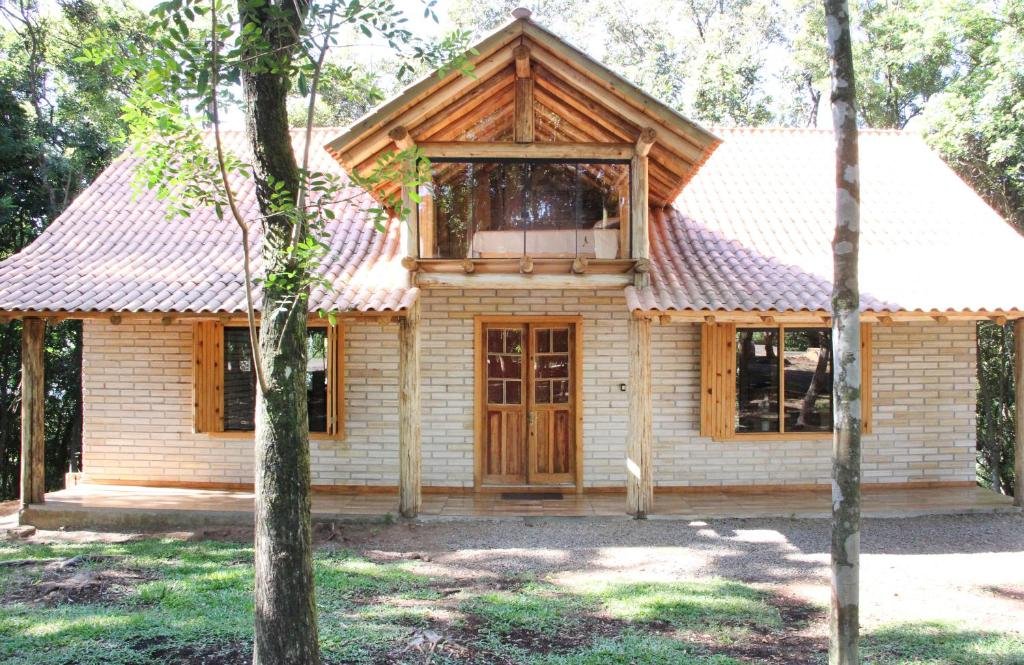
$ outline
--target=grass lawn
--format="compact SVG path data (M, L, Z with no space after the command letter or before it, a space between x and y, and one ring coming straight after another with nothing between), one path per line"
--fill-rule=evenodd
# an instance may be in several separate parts
M427 576L414 570L416 561L375 562L345 550L318 549L316 558L317 598L323 656L330 663L519 663L552 665L645 664L723 665L746 662L822 663L826 646L818 633L807 628L823 620L823 611L729 580L558 585L546 579L488 578L470 582ZM250 544L148 539L115 544L0 544L0 562L0 580L0 663L248 663L252 638L252 549ZM866 663L1024 663L1024 644L1017 636L965 631L941 623L888 626L865 636Z

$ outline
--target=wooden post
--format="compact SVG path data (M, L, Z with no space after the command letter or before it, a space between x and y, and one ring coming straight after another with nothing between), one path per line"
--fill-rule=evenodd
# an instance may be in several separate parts
M530 50L528 46L520 45L514 49L516 67L514 139L518 143L532 143L534 139L534 82L531 75L530 58Z
M1015 355L1015 414L1016 420L1014 506L1024 507L1024 319L1018 319L1014 321Z
M399 320L399 435L400 481L399 513L404 517L414 517L418 514L421 504L421 419L420 396L420 308L418 301L410 307L406 315Z
M656 138L656 131L651 128L645 128L639 136L631 163L631 186L630 217L632 248L632 259L648 261L650 256L649 239L648 154ZM636 288L643 288L649 285L649 273L639 271L634 274Z
M21 351L22 377L21 407L22 411L21 430L21 491L20 500L22 510L30 504L44 503L45 491L45 468L44 407L45 393L44 370L44 348L45 320L35 317L25 317L22 324L22 347Z
M412 194L408 187L403 184L401 194L403 208L408 211L408 218L402 221L401 233L403 252L405 257L416 259L420 256L419 241L419 206L413 201ZM399 125L391 129L388 134L389 137L400 151L415 150L416 144L412 137L404 126ZM417 165L411 160L407 168L415 169Z
M651 366L651 321L647 318L638 318L631 315L629 321L629 439L627 447L627 511L639 520L645 518L652 508L653 500L652 451L652 393Z

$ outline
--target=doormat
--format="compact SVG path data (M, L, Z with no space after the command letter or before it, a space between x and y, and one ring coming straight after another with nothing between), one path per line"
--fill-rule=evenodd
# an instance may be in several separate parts
M556 492L505 492L500 495L503 500L563 500L563 493Z

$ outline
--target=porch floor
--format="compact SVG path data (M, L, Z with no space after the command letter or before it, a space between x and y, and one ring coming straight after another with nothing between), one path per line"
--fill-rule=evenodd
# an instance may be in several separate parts
M31 505L21 521L43 528L86 528L156 530L177 527L243 526L252 519L253 493L242 491L231 491L86 484L47 494L45 503ZM765 491L733 491L656 494L653 518L691 519L781 517L806 518L829 517L830 495L827 491L790 490L780 487ZM625 495L616 493L570 494L559 499L503 498L501 494L423 494L422 520L469 518L625 516ZM903 517L930 514L956 514L1015 511L1011 499L979 487L888 489L873 487L864 491L862 512L865 517ZM315 522L384 521L397 513L397 494L338 494L314 493L312 508Z

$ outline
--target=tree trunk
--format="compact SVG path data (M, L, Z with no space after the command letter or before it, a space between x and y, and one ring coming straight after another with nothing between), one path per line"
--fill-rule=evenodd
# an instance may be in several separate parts
M858 267L860 188L855 86L848 6L846 0L824 0L832 85L831 99L836 149L836 224L833 245L834 274L832 299L834 376L833 391L835 418L833 445L830 640L830 664L835 665L858 664L859 612L861 405L860 331Z
M290 80L281 69L256 64L242 71L242 84L257 197L261 214L265 216L262 256L267 273L294 272L295 276L264 285L259 343L260 361L267 384L257 392L255 431L255 604L254 661L256 665L303 665L320 663L317 629L312 561L309 437L306 386L308 286L303 269L286 252L295 231L296 218L278 213L271 199L275 184L282 184L294 204L298 200L299 170L291 142L286 106ZM276 58L292 57L306 8L306 3L283 0L259 6L239 0L241 22L259 25ZM298 229L298 237L306 237L305 229ZM267 58L267 51L250 54Z

